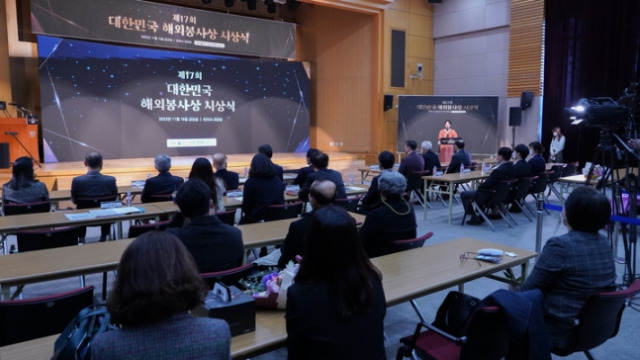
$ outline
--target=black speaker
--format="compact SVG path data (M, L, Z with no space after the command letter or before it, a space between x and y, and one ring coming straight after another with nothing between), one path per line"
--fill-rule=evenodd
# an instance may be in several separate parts
M393 105L393 95L389 94L385 94L384 96L384 100L383 109L385 111L392 109Z
M0 168L7 169L5 168L10 168L10 160L9 147L9 143L0 143Z
M521 121L522 109L518 107L510 107L509 110L509 126L519 126L521 125Z
M525 91L523 91L521 95L521 110L525 110L531 107L533 98L533 92Z

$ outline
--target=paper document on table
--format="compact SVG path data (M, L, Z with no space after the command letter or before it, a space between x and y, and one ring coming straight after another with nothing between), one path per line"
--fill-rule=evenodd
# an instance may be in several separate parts
M65 214L65 217L69 220L75 221L80 220L94 219L96 216L88 212L83 212L85 213L75 213Z
M143 210L137 207L119 207L121 208L100 209L90 210L90 213L97 217L102 217L111 216L122 215L126 214L139 213L143 212Z

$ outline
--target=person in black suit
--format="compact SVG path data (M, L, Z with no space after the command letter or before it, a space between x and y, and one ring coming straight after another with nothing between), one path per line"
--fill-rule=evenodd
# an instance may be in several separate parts
M264 154L258 153L252 159L248 178L243 187L243 195L242 208L243 216L240 220L239 224L254 223L264 220L268 205L284 204L284 191L282 181L276 176L270 160Z
M71 195L71 201L77 205L78 198L89 197L102 197L113 196L113 200L117 200L118 192L115 177L101 174L103 163L103 158L101 154L97 152L90 152L86 154L84 164L88 169L87 174L73 178L70 191ZM100 241L105 241L110 231L111 224L102 224L101 231ZM85 243L86 227L79 227L79 239L80 243Z
M368 256L373 257L381 256L390 253L392 250L394 240L412 239L416 237L417 224L413 207L402 196L407 186L407 181L399 172L389 171L384 171L379 178L379 185L383 206L380 206L368 213L362 226L359 232L359 237Z
M244 250L241 231L235 227L225 224L214 215L210 215L210 210L214 207L209 186L199 179L190 179L179 188L176 197L176 202L182 214L190 220L187 224L180 228L170 228L166 230L179 238L191 253L196 263L200 273L215 272L229 269L242 265Z
M525 159L529 154L529 148L523 144L519 144L514 148L516 156L516 160L514 164L514 168L516 175L518 179L531 176L531 168Z
M317 153L320 150L313 148L311 148L307 151L306 156L308 166L304 167L301 168L298 173L296 178L294 179L293 184L301 186L305 184L308 175L314 171L313 167L311 164L310 160L313 154Z
M421 143L422 156L424 160L424 165L423 170L427 170L432 171L433 167L440 168L441 164L438 155L432 151L432 142L426 140Z
M454 142L454 148L455 152L447 169L447 173L456 173L460 172L460 166L464 165L465 169L471 166L471 158L469 153L464 150L466 144L462 141L459 140Z
M492 191L500 181L515 179L516 175L514 167L510 161L512 154L512 150L508 147L501 147L498 151L497 157L498 163L497 167L492 170L488 178L478 186L478 190L471 190L462 192L460 196L466 213L471 215L471 219L466 223L470 225L479 225L484 221L482 217L475 213L470 201L474 200L478 206L482 206L488 202L492 195Z
M325 206L331 205L334 201L336 196L336 188L334 183L328 180L318 180L313 182L310 188L309 201L313 210L312 212L304 214L301 219L291 223L286 237L281 249L281 255L278 261L278 265L282 270L290 260L296 262L296 255L302 255L304 251L304 237L313 212Z
M365 213L381 205L382 204L380 195L379 186L379 181L381 174L374 177L371 182L370 186L367 192L361 201L360 213ZM382 172L387 171L393 171L393 167L395 162L395 158L394 154L388 151L382 151L378 157L379 165Z
M283 181L283 167L276 164L272 162L273 151L271 145L267 144L262 144L258 149L258 153L265 154L270 161L273 167L277 177L282 181Z
M172 175L169 171L171 167L171 158L166 154L157 154L154 160L155 169L159 172L157 176L149 178L145 181L145 184L141 194L141 201L145 203L154 201L151 195L158 195L171 194L179 188L184 181L182 177Z
M327 168L328 166L329 158L327 154L319 151L319 152L311 156L311 163L314 168L314 172L308 175L306 182L301 188L299 192L299 198L303 201L308 201L309 190L312 183L317 180L331 180L336 186L336 197L339 199L346 199L346 194L345 187L340 173L336 171Z
M336 206L326 206L316 211L312 216L307 234L304 255L293 284L288 288L285 318L287 333L286 345L289 359L385 359L384 334L384 317L386 313L386 302L379 271L373 266L365 254L359 241L355 221L344 209Z
M398 171L408 179L411 172L422 171L424 167L424 159L420 155L416 153L417 143L413 140L407 140L405 147L405 151L407 155L401 159L400 165Z
M539 141L534 141L529 143L529 147L533 155L531 157L528 162L530 166L531 172L533 176L537 176L541 174L546 171L546 162L542 156L544 149L542 145Z
M213 155L213 165L216 169L215 176L223 180L225 185L225 189L228 190L237 189L239 186L239 174L235 172L227 171L227 156L221 153L217 153Z

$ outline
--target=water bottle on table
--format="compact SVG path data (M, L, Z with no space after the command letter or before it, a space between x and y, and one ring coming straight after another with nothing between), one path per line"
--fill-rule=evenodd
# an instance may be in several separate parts
M126 199L126 206L129 207L131 206L132 200L132 195L130 191L127 191L125 199Z

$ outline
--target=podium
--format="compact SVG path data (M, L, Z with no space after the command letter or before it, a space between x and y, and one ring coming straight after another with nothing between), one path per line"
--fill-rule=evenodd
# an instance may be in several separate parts
M458 137L453 138L442 138L438 139L440 145L439 149L440 157L440 163L446 163L450 162L452 157L454 153L454 143L457 141L462 141L462 138Z
M39 162L39 149L38 145L39 141L38 124L28 124L27 119L25 118L0 118L0 143L8 143L9 154L0 154L0 164L3 163L3 159L7 159L11 162L19 157L25 156L29 157L30 155L20 145L12 135L6 133L16 133L16 136L33 156Z

